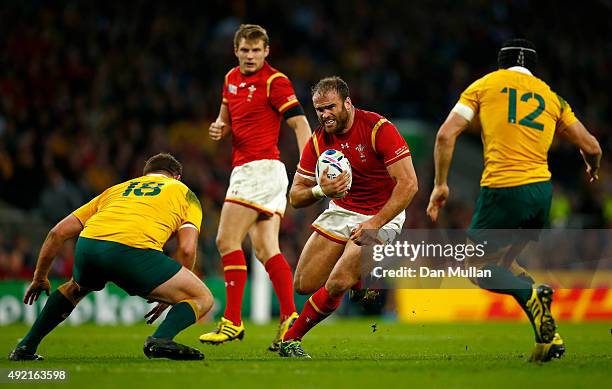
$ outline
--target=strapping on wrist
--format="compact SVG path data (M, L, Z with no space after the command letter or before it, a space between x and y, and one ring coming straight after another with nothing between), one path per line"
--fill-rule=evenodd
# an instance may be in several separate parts
M313 195L317 200L327 197L325 193L323 191L320 185L317 185L313 187L312 188L311 190Z

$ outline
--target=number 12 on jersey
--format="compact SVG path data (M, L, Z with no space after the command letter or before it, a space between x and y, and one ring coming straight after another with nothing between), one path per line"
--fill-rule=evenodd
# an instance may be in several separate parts
M531 99L535 99L538 103L538 107L532 112L521 119L518 124L535 129L540 131L544 131L544 125L541 123L534 120L545 110L545 101L543 97L537 93L527 92L522 94L520 100L525 103ZM517 122L516 116L517 106L517 89L504 87L501 91L501 93L508 93L508 122L514 124Z

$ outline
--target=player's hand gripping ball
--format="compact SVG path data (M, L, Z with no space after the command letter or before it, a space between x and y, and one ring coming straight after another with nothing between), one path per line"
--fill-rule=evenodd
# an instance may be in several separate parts
M342 172L347 171L349 175L349 190L352 183L352 171L350 163L347 157L340 151L332 149L328 149L320 155L317 161L315 174L317 183L320 185L320 177L327 168L327 178L332 180L339 176ZM330 197L338 198L342 197L347 193L341 193Z

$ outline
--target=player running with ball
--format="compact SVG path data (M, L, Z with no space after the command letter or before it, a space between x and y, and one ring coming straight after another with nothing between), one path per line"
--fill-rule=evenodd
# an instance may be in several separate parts
M408 146L394 125L378 114L357 109L352 105L347 84L338 77L329 77L319 81L312 89L313 102L320 124L305 147L290 192L290 203L297 208L309 206L325 197L333 198L328 207L312 224L314 231L302 251L294 278L294 289L301 294L314 293L307 301L299 317L282 339L279 355L287 357L310 358L301 345L302 338L309 330L332 313L338 307L345 292L358 282L360 274L361 245L390 242L399 234L405 219L404 209L409 205L417 190L417 179L412 163ZM324 170L318 185L315 178L315 169L319 155L329 149L340 150L349 160L352 167L352 185L350 173L344 172L334 179L328 179Z

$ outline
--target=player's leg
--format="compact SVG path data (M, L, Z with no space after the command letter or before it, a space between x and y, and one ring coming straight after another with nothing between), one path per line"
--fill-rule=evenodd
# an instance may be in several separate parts
M214 301L211 293L207 287L195 274L184 267L182 267L176 274L166 281L152 290L147 297L148 299L169 304L173 306L168 313L165 320L162 322L153 335L156 338L160 338L173 339L178 333L204 316L212 307Z
M281 220L280 215L276 214L269 218L262 218L255 223L249 231L249 235L254 248L256 257L264 266L268 273L274 289L279 301L281 314L280 320L283 321L296 312L294 300L293 278L291 269L288 264L279 247L279 232Z
M225 202L222 208L216 243L223 262L224 274L226 285L226 304L224 313L224 317L228 320L235 326L242 326L241 314L243 293L247 278L247 265L245 255L242 249L242 242L251 226L253 225L259 216L259 212L253 209L237 204L229 202Z
M313 293L323 286L331 273L334 267L344 250L345 245L331 240L325 237L318 232L314 232L307 242L300 256L295 275L295 288L298 293L303 294ZM287 338L287 333L292 330L290 329L280 338L288 340L279 342L280 356L311 358L303 350L299 339ZM296 319L291 328L294 328L297 322L300 321L302 327L311 318L313 307L308 300L305 305L300 316Z
M525 196L519 187L499 189L482 188L468 232L470 239L476 243L488 241L486 257L482 258L472 257L465 265L491 271L491 277L474 280L480 287L496 293L512 295L523 308L532 295L533 285L530 278L517 276L510 271L510 267L527 243L522 239L516 240L511 230L518 230L521 226L525 214L532 205L530 199ZM502 229L507 231L498 231Z
M340 243L329 239L314 231L311 235L303 249L298 262L294 276L294 287L297 293L304 295L313 293L325 284L335 265L345 249L345 243Z
M292 271L285 258L280 251L278 238L281 220L280 214L275 214L271 217L261 218L253 225L249 231L251 241L255 250L255 256L264 266L269 276L274 290L279 302L280 310L279 326L276 334L271 344L268 348L271 351L278 351L279 345L282 337L298 316L295 308Z
M333 268L329 277L323 286L318 289L306 302L300 315L294 324L285 335L281 344L280 356L291 357L309 358L308 354L305 353L301 345L301 341L304 335L317 324L333 313L339 306L345 292L349 290L359 279L360 271L360 263L361 247L360 247L349 241L346 245L342 254Z
M42 339L68 317L80 300L92 290L81 287L72 279L62 285L55 291L48 298L43 309L28 332L13 351L9 355L9 360L43 360L41 356L35 353Z
M183 266L174 275L147 294L147 299L172 305L165 318L153 335L146 339L143 349L146 356L150 358L165 358L181 360L201 360L205 356L197 349L177 343L173 339L181 331L193 324L202 317L213 307L213 297L206 285L193 273Z
M237 339L242 339L244 335L244 328L241 315L243 294L247 279L247 265L245 255L242 249L242 243L249 229L255 222L259 216L259 212L252 208L231 202L225 202L222 209L216 242L223 264L225 282L226 302L224 313L217 326L216 330L202 334L199 338L202 343L220 344Z
M532 277L516 263L516 259L526 244L525 237L520 234L520 239L513 238L513 242L495 242L496 247L501 247L496 252L487 254L486 261L477 267L491 271L491 277L476 280L479 286L492 292L512 295L526 313L533 327L537 345L545 345L534 352L536 360L545 361L555 357L560 357L564 350L562 340L556 332L556 325L550 309L552 303L553 289L546 285L534 286ZM546 224L552 195L550 183L545 182L504 189L493 189L483 188L480 195L470 228L469 235L477 241L483 241L482 230L503 228L508 229L530 228L539 230ZM496 234L494 238L499 240L501 234ZM539 351L539 349L546 349L545 353Z

